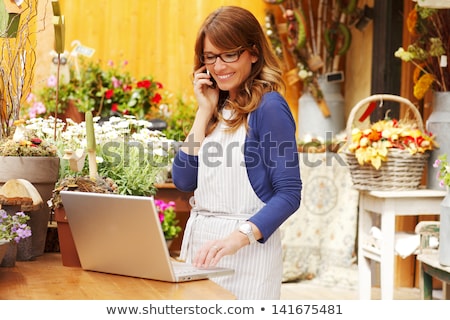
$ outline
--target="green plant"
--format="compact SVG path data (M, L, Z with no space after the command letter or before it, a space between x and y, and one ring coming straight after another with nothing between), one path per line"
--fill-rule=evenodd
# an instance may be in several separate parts
M120 194L145 196L154 195L156 192L155 184L164 182L168 172L170 163L168 154L162 155L155 154L148 150L145 150L145 146L139 143L136 141L128 141L117 143L112 143L102 148L101 155L102 159L98 164L98 169L99 175L111 178L116 182Z
M439 180L439 184L441 187L445 187L449 188L450 186L450 166L447 159L447 154L443 154L438 157L438 158L433 165L434 168L439 168L438 174L436 178Z
M170 139L177 141L184 141L191 127L195 117L197 109L197 104L195 98L191 96L190 97L176 96L171 99L168 97L166 98L169 102L160 106L160 110L158 114L155 114L155 117L161 117L167 124L167 128L161 131Z
M146 120L139 120L132 116L111 117L106 121L100 121L99 117L94 117L94 128L96 144L96 152L99 176L112 178L118 184L118 192L122 194L149 195L156 193L155 183L163 182L170 168L174 154L173 147L174 141L165 137L163 133L159 131L151 130L152 124ZM84 157L87 145L85 122L77 123L68 119L66 123L56 118L56 140L53 140L55 124L55 119L51 118L36 118L27 120L25 126L34 132L38 138L55 144L58 150L58 155L62 158L60 172L60 178L88 175L88 163ZM73 162L81 160L81 168L74 170Z
M4 209L0 209L0 240L20 242L20 240L31 236L31 228L25 223L31 218L23 212L18 212L13 215L9 215Z
M446 61L448 53L450 49L448 40L450 37L450 25L448 22L450 19L450 9L434 9L421 7L417 3L414 8L408 13L407 22L408 31L413 36L413 42L405 49L401 47L395 52L395 56L405 62L411 62L415 67L413 74L414 90L413 95L420 101L430 89L437 91L448 91L450 88L450 69Z
M160 91L164 86L159 82L154 80L152 76L145 76L136 80L126 69L128 62L124 61L117 67L112 60L108 62L107 67L103 67L101 61L95 61L80 59L78 68L70 67L70 80L66 83L60 83L58 98L58 113L63 113L69 103L73 103L80 112L92 111L94 115L104 118L111 116L132 115L140 119L146 119L153 108L157 108L163 99ZM31 118L40 115L47 116L54 113L56 108L56 88L57 80L55 75L50 75L46 86L38 90L28 97L29 110L27 116Z
M181 227L178 224L179 221L176 218L175 206L175 202L173 201L166 202L162 200L155 199L155 205L158 211L159 216L161 224L165 239L169 240L173 239L177 237L181 231Z

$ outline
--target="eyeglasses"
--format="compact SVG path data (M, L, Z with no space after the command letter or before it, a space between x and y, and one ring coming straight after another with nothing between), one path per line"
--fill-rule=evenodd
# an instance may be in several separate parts
M244 48L239 48L239 49L232 51L221 53L219 54L205 53L201 56L200 57L200 61L206 65L214 64L219 56L221 60L226 63L231 63L235 62L239 59L241 55L246 49Z

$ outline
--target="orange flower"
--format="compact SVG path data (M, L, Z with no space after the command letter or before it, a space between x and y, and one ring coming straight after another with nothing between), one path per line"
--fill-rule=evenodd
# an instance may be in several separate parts
M379 141L381 139L382 135L382 133L378 131L374 130L372 130L370 134L366 137L371 141Z
M423 98L425 94L431 87L434 81L434 75L430 74L427 73L420 77L414 86L414 93L413 91L414 96L418 99L423 99Z
M424 72L423 73L423 68L426 67L426 64L422 63L418 65L414 68L413 75L413 83L416 84Z
M417 36L418 34L416 31L417 20L418 18L418 14L416 9L413 9L413 10L409 12L406 23L407 23L407 28L410 34L414 36Z

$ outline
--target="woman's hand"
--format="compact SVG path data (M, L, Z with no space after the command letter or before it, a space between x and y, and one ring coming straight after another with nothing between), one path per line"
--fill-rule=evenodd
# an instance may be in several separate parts
M213 83L210 75L206 73L206 66L203 66L194 72L194 78L193 82L194 86L194 92L199 106L199 110L209 113L212 116L213 113L218 104L219 92L219 88L213 88Z
M193 85L194 83L194 91L198 104L198 109L191 129L181 149L184 152L190 155L197 155L201 145L206 135L206 130L211 119L218 104L219 93L219 89L211 87L212 83L210 79L210 75L206 73L206 67L204 66L195 71Z

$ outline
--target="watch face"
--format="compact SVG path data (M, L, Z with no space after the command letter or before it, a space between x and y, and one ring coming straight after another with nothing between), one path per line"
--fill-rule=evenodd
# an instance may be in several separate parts
M250 225L246 223L247 224L243 224L240 226L240 230L245 233L247 233L251 232L251 227Z

